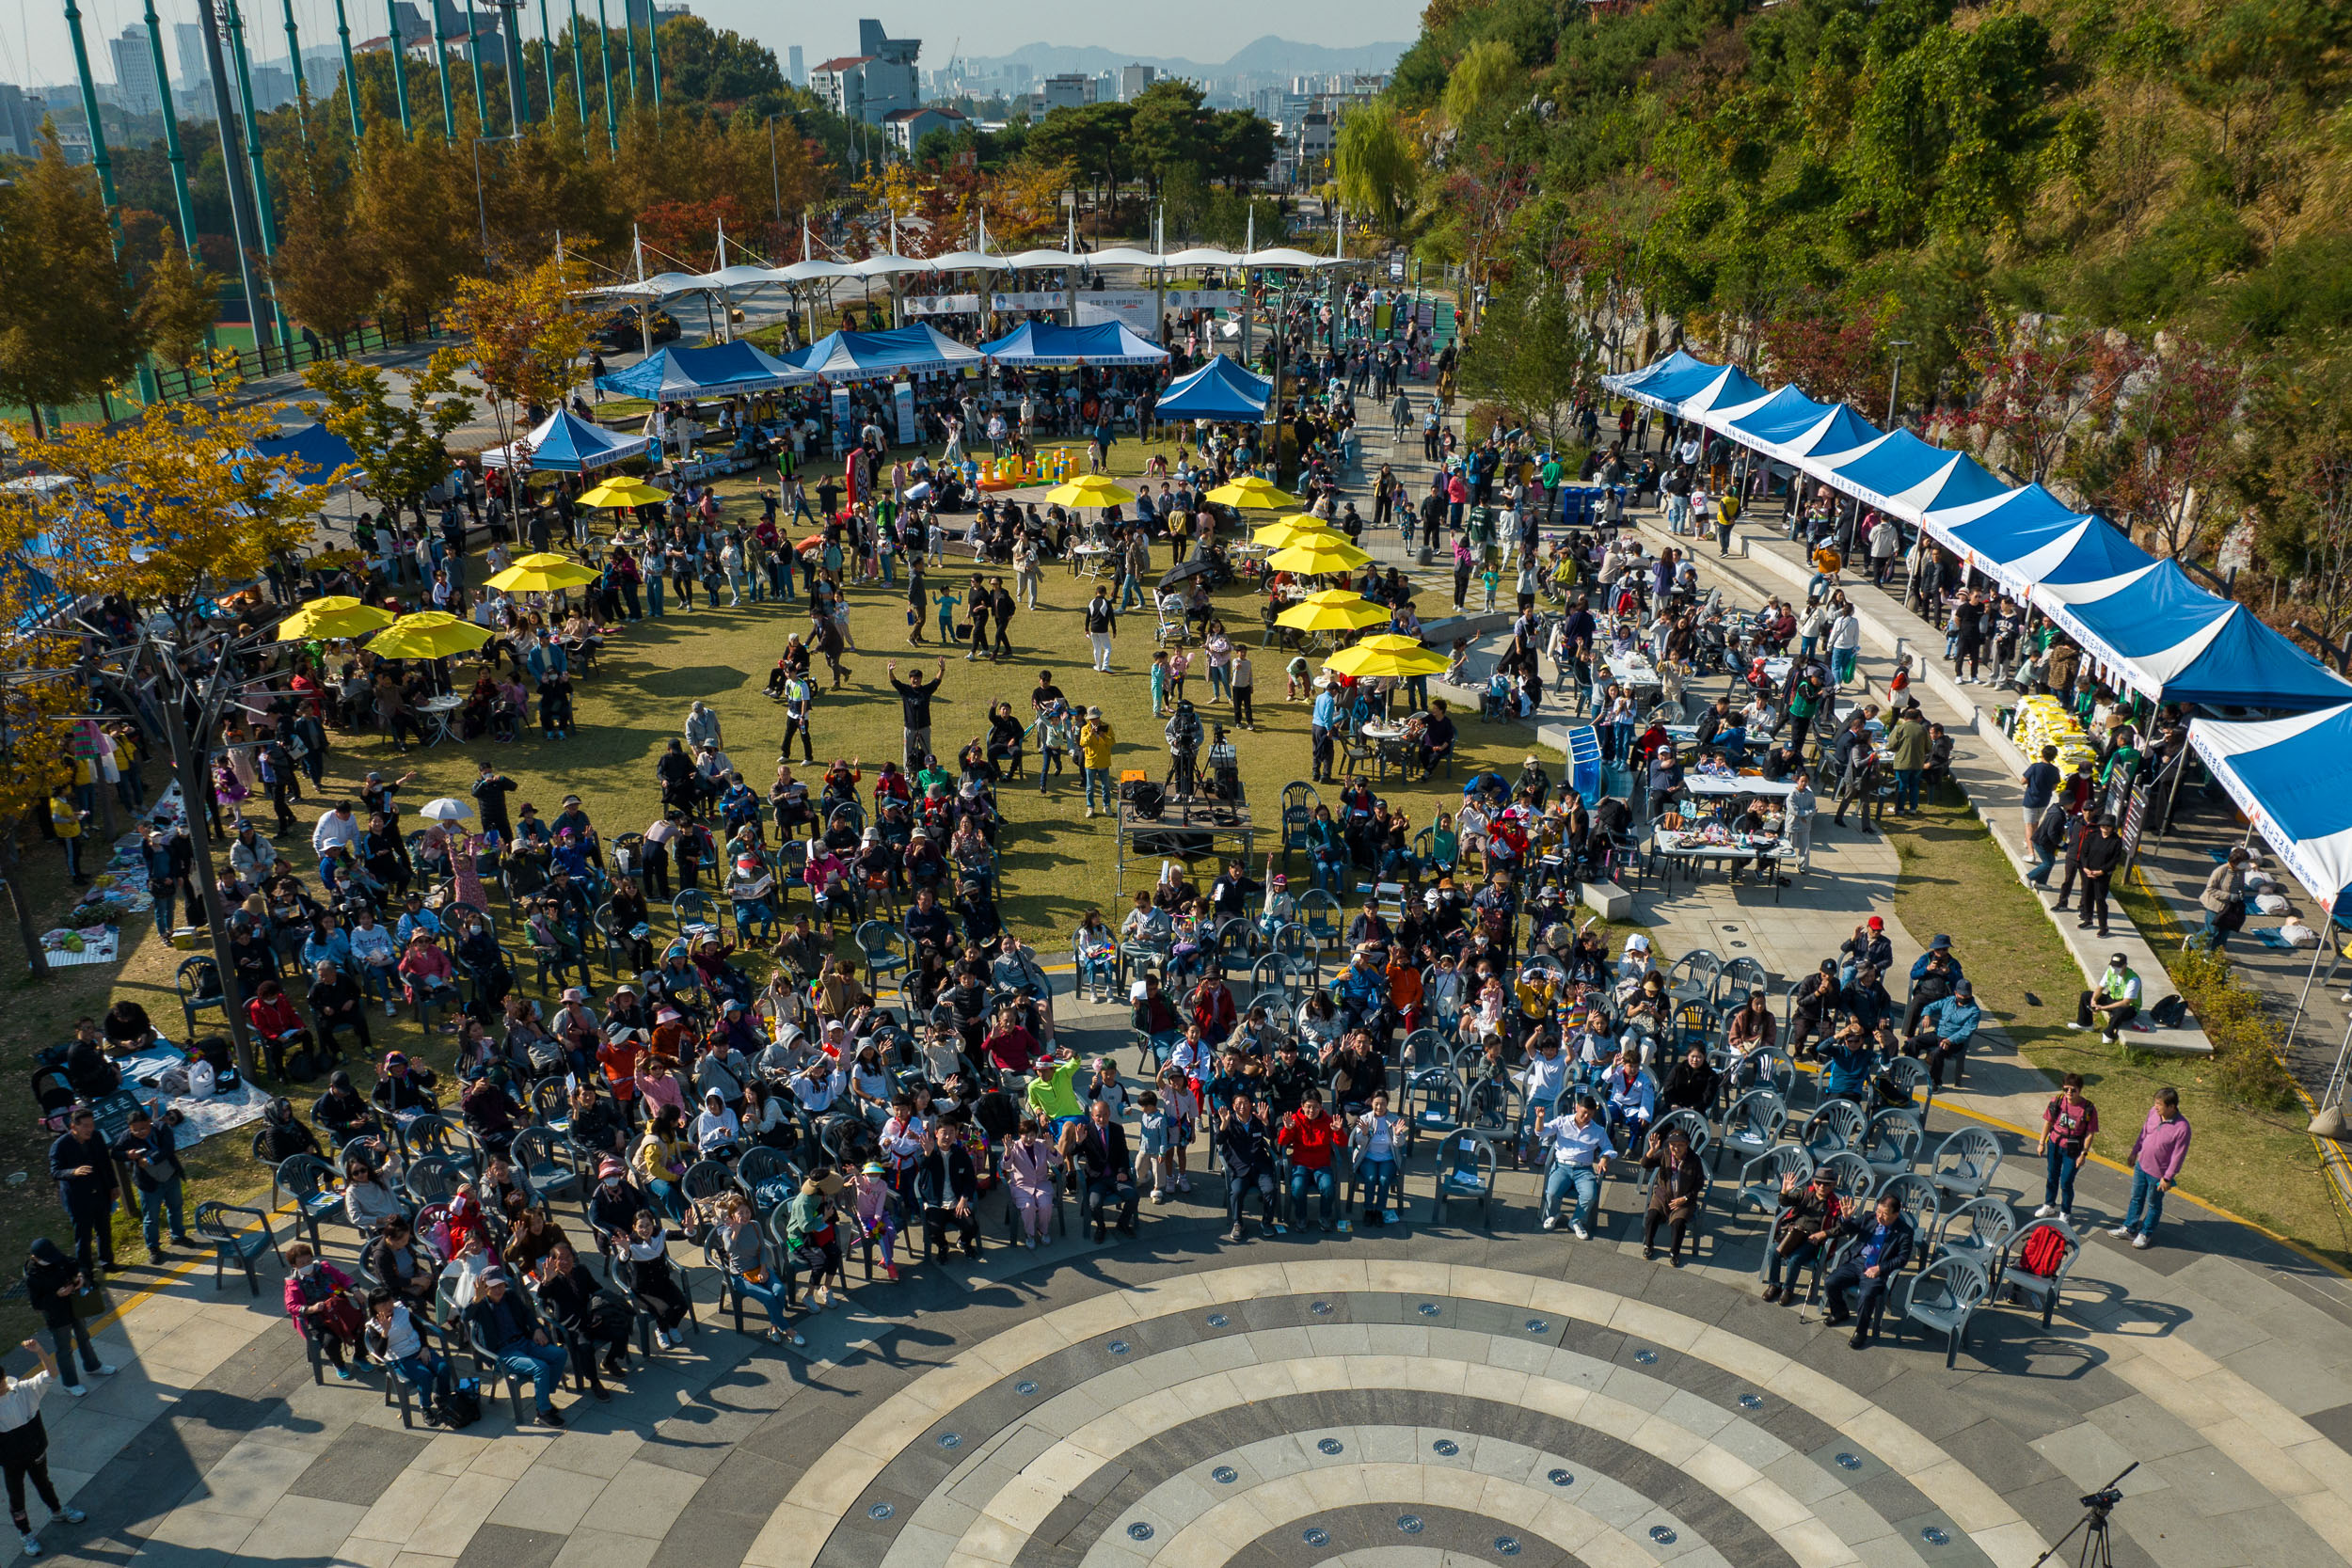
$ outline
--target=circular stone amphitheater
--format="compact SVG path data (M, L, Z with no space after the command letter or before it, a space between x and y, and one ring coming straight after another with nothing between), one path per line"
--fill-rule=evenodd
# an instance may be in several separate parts
M750 1563L764 1568L1261 1568L1487 1562L1511 1568L2031 1564L2052 1544L2075 1562L2082 1498L2136 1460L2112 1527L2117 1563L2335 1564L2352 1528L2352 1312L2340 1278L2193 1205L2153 1252L2095 1239L2077 1261L2055 1321L2009 1302L1982 1310L1950 1370L1943 1337L1909 1323L1858 1352L1811 1307L1764 1304L1756 1286L1762 1221L1710 1203L1686 1268L1643 1259L1633 1183L1614 1180L1595 1241L1536 1230L1532 1180L1505 1173L1488 1231L1470 1210L1429 1225L1426 1176L1414 1180L1411 1227L1225 1243L1215 1175L1194 1194L1146 1212L1138 1238L1089 1245L1077 1221L1043 1253L1009 1247L992 1196L982 1258L906 1266L904 1284L856 1285L850 1307L806 1318L807 1349L787 1353L736 1328L697 1270L699 1332L636 1370L608 1405L565 1393L566 1429L515 1428L503 1400L461 1434L407 1428L373 1388L315 1384L265 1277L260 1300L195 1273L135 1306L101 1338L130 1338L139 1360L62 1415L53 1463L92 1518L44 1531L52 1556L116 1561L296 1560L406 1568ZM2121 1182L2102 1172L2085 1198L2121 1199Z

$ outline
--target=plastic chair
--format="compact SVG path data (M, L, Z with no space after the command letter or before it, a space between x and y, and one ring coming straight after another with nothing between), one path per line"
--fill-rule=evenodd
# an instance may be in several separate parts
M1871 1116L1856 1148L1883 1179L1891 1178L1912 1171L1925 1136L1917 1115L1908 1110L1897 1107L1879 1110Z
M209 956L197 956L183 960L175 970L174 984L183 1013L186 1028L184 1039L192 1041L197 1037L199 1015L207 1012L218 1012L221 1017L221 1028L225 1033L229 1028L227 1000L215 965ZM198 982L208 968L215 971L215 983L207 995Z
M1859 1148L1867 1128L1867 1119L1863 1108L1852 1101L1837 1099L1824 1103L1808 1117L1798 1134L1798 1140L1820 1159L1837 1151Z
M1710 949L1696 949L1677 960L1668 975L1668 994L1675 1003L1698 1002L1711 1005L1723 969L1722 959Z
M1669 1022L1668 1037L1673 1053L1679 1057L1694 1044L1704 1050L1722 1039L1724 1035L1724 1021L1715 1008L1703 1001L1686 1001L1677 1006Z
M1445 1223L1452 1199L1478 1200L1482 1226L1491 1227L1491 1206L1500 1161L1491 1140L1467 1128L1450 1134L1438 1149L1433 1178L1434 1215L1436 1223Z
M1733 958L1724 964L1716 983L1714 1005L1726 1015L1743 1006L1753 992L1769 990L1769 976L1760 962L1753 958L1740 957Z
M1930 1163L1930 1173L1938 1190L1963 1203L1984 1195L2004 1156L1998 1141L1989 1130L1972 1125L1954 1132L1938 1146Z
M697 1204L740 1189L733 1172L718 1160L705 1158L697 1160L691 1164L679 1180L679 1193L688 1204Z
M1405 1082L1401 1103L1407 1132L1406 1153L1409 1156L1422 1134L1426 1133L1442 1139L1462 1126L1466 1090L1450 1066L1438 1066L1409 1073Z
M717 927L716 907L710 897L699 888L682 890L672 899L672 914L677 927L682 933L696 927Z
M1715 1165L1719 1171L1725 1154L1737 1152L1748 1161L1775 1148L1789 1117L1784 1100L1774 1089L1758 1087L1738 1097L1724 1112L1715 1148Z
M1896 1086L1909 1103L1896 1107L1915 1114L1924 1135L1928 1107L1932 1101L1934 1090L1927 1067L1916 1058L1896 1055L1883 1064L1879 1078Z
M253 1297L260 1294L256 1263L261 1256L276 1252L276 1244L267 1215L259 1210L210 1201L199 1203L193 1221L197 1234L213 1247L215 1265L215 1292L219 1291L225 1267L233 1262L244 1271ZM252 1222L253 1229L231 1226L230 1215Z
M1933 1261L1912 1283L1903 1309L1906 1318L1947 1336L1947 1370L1954 1367L1959 1349L1964 1344L1969 1322L1991 1290L1987 1275L1974 1260L1949 1254Z
M410 1199L421 1207L437 1203L446 1203L454 1197L457 1186L465 1176L455 1162L445 1156L429 1154L411 1161L405 1174L403 1185Z
M615 1290L625 1296L633 1309L640 1354L650 1362L654 1353L654 1334L660 1314L638 1289L636 1268L629 1258L615 1256L611 1264L611 1279ZM688 1309L680 1326L698 1334L701 1327L689 1267L673 1258L668 1260Z
M343 1217L342 1195L337 1190L338 1168L317 1155L296 1154L280 1163L273 1171L271 1202L273 1212L279 1206L281 1195L293 1201L296 1226L307 1230L314 1251L321 1250L319 1221L325 1217Z
M509 1157L517 1175L528 1188L547 1199L578 1198L584 1209L590 1184L585 1175L564 1158L555 1132L546 1125L535 1125L517 1132L510 1147Z
M2041 1307L2042 1326L2049 1329L2068 1274L2085 1248L2081 1236L2060 1219L2043 1218L2031 1221L2000 1249L1997 1265L1989 1272L2001 1289L2010 1291L2011 1299L2031 1295ZM2047 1229L2061 1236L2066 1248L2056 1270L2046 1276L2025 1269L2021 1264L2026 1243L2036 1231Z
M866 989L880 1001L882 997L882 985L885 977L899 985L908 966L899 930L878 921L866 921L855 929L854 938L866 974Z
M1990 1273L2019 1227L2015 1213L2004 1200L1984 1196L1963 1204L1941 1219L1931 1250L1934 1256L1957 1255L1970 1258Z

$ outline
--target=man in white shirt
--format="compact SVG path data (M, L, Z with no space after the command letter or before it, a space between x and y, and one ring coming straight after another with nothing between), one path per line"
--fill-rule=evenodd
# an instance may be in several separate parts
M1595 1101L1589 1094L1578 1094L1571 1115L1551 1119L1543 1131L1552 1164L1545 1178L1542 1228L1556 1229L1560 1200L1573 1189L1577 1199L1570 1228L1578 1240L1589 1239L1591 1222L1599 1200L1599 1180L1607 1174L1614 1151L1607 1129L1597 1116Z
M340 800L320 817L312 836L313 851L323 860L337 847L354 843L360 837L361 830L357 820L353 801Z

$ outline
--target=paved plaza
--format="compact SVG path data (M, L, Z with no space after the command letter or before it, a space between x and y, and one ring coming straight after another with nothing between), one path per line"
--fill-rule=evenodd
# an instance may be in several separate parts
M375 1386L314 1385L266 1265L262 1298L195 1269L133 1307L101 1338L120 1371L83 1401L51 1401L56 1476L90 1521L43 1531L60 1560L192 1564L239 1560L412 1568L750 1563L761 1568L1123 1568L1511 1560L1549 1564L2027 1564L2077 1518L2076 1497L2138 1459L2117 1519L2117 1561L2166 1565L2338 1563L2352 1516L2352 1302L2342 1281L2230 1223L2181 1203L2153 1251L2093 1241L2049 1330L2017 1306L1985 1311L1951 1371L1940 1340L1915 1328L1857 1353L1813 1310L1762 1304L1754 1286L1763 1222L1713 1195L1688 1268L1642 1261L1633 1184L1611 1181L1601 1234L1587 1243L1536 1230L1532 1177L1504 1175L1489 1232L1470 1210L1429 1223L1428 1176L1415 1172L1409 1229L1224 1242L1215 1175L1182 1203L1146 1210L1140 1237L1102 1247L1067 1235L1039 1254L1007 1246L993 1196L983 1259L908 1269L906 1283L859 1285L851 1309L810 1318L806 1352L784 1352L720 1320L712 1277L696 1270L701 1332L634 1371L610 1405L564 1398L568 1430L516 1429L502 1402L462 1435L405 1429ZM2088 1212L2120 1209L2121 1179L2102 1169L2084 1178ZM1994 1185L2029 1205L2028 1162L2012 1159Z

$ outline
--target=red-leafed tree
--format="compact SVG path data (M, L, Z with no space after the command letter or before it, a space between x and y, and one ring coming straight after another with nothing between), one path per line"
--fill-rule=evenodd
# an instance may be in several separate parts
M1807 301L1805 307L1765 322L1760 329L1765 360L1777 377L1796 385L1818 401L1846 403L1870 418L1885 404L1889 372L1879 339L1897 310L1891 296L1859 305L1842 309L1826 300Z
M2073 443L2106 430L2126 381L2140 370L2147 353L2121 333L2066 324L2055 317L1993 319L1963 345L1963 360L1980 388L1975 402L1954 412L1949 423L1989 463L2004 463L2028 480L2042 483L2059 471Z
M2118 400L2107 431L2081 444L2068 472L2091 505L2164 554L2192 558L2201 553L2210 533L2222 516L2204 504L2237 464L2236 442L2243 404L2253 388L2253 371L2234 348L2217 353L2178 342L2143 356Z
M660 201L648 206L636 216L639 232L645 245L684 264L708 271L717 267L717 237L722 221L731 235L749 236L755 222L733 196L724 194L701 201Z

